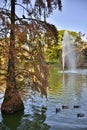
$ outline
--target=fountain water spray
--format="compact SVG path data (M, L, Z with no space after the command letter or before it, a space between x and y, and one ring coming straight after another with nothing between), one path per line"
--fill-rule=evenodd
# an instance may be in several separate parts
M76 57L75 44L75 39L70 35L69 34L66 30L64 33L62 44L62 59L63 71L65 69L65 65L66 66L68 70L75 70L77 65L76 64Z

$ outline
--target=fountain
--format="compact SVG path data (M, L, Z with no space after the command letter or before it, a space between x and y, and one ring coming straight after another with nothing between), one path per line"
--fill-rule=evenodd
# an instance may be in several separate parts
M61 73L74 73L78 74L87 75L87 69L80 69L76 66L79 66L77 65L78 63L78 59L79 61L78 56L75 46L75 38L70 35L66 30L64 33L62 44L62 63L63 71L58 71Z
M74 45L75 41L75 39L71 36L69 34L66 30L64 33L64 35L62 45L63 45L62 52L62 61L63 69L64 71L65 67L69 70L75 70L76 68L76 53Z
M75 44L75 39L70 35L69 34L66 30L64 33L64 35L62 45L63 45L62 52L62 61L63 69L64 71L65 67L69 70L75 70L77 65L76 64L76 57Z

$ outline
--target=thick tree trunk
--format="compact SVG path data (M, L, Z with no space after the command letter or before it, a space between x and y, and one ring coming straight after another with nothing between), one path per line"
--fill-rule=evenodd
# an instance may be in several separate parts
M8 67L7 82L6 90L3 102L1 108L2 114L3 112L6 113L13 113L20 110L24 109L23 101L22 101L20 96L17 90L16 86L15 71L15 0L11 0L11 27L10 40L9 55Z

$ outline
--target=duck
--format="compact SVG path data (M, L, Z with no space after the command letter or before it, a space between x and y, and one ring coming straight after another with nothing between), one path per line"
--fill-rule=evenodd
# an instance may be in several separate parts
M68 109L68 106L66 105L62 105L62 109Z
M56 114L62 110L60 108L56 108Z
M84 117L84 113L79 113L78 112L77 117Z
M77 105L72 106L75 108L79 108L81 106Z

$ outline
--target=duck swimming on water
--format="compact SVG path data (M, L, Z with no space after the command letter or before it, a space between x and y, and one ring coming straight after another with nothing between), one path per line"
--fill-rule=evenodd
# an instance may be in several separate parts
M77 105L72 106L75 108L79 108L81 106Z
M68 106L66 105L62 105L62 109L68 109Z
M60 108L56 108L56 114L62 110Z
M79 113L78 112L77 117L84 117L84 113Z

